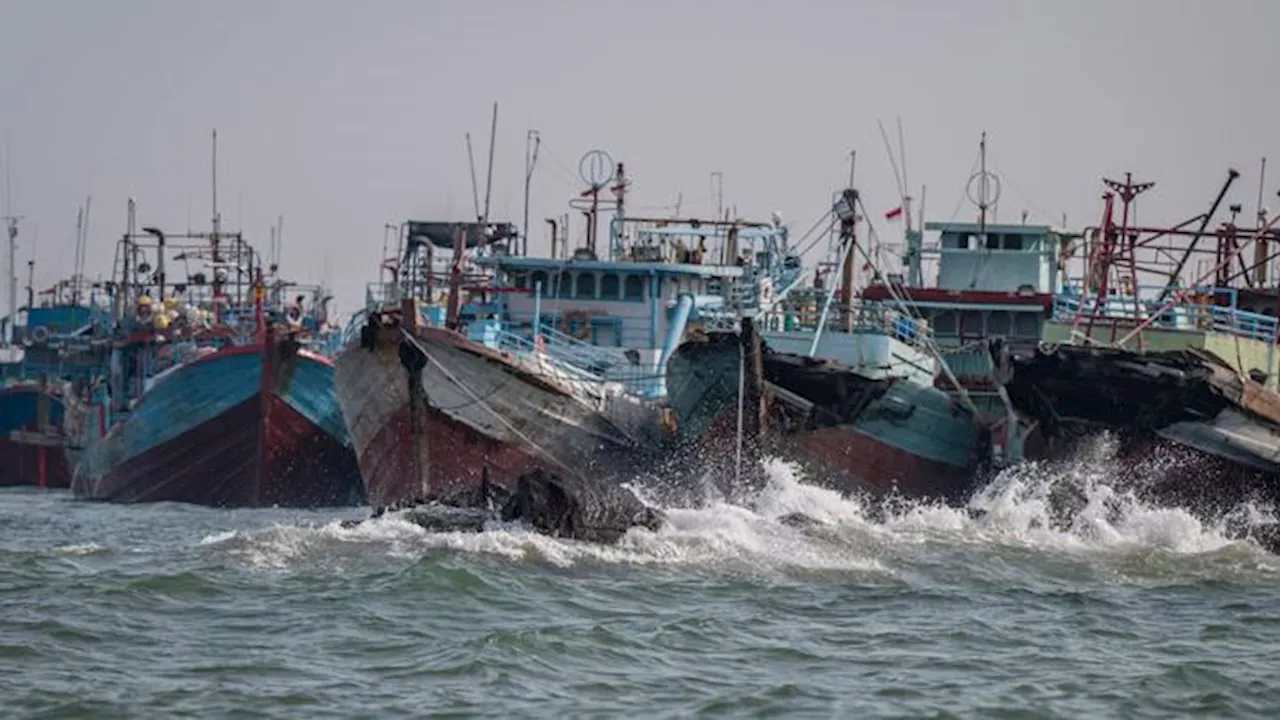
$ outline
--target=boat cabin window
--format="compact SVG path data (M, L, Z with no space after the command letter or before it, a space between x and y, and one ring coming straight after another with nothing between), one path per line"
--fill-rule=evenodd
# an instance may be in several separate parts
M951 336L957 333L956 311L942 310L937 312L936 316L932 319L932 323L935 334L945 336Z
M629 300L642 300L644 292L644 277L637 275L630 274L626 276L624 286L624 299Z
M510 275L510 281L513 288L520 289L530 289L529 278L527 274L523 272L512 272Z
M989 316L987 322L987 335L992 336L1006 336L1012 334L1012 314L1007 311L992 311Z
M943 249L970 249L970 241L971 235L968 233L944 232L941 237L941 242Z
M1004 241L1003 248L1007 250L1023 250L1023 236L1018 234L1008 234L1004 236Z
M566 299L572 297L573 281L576 274L562 271L556 273L557 297Z
M608 272L601 277L600 286L600 298L610 300L616 300L620 298L619 289L620 291L619 275Z
M965 337L974 336L981 336L984 334L983 319L983 313L979 311L965 311L961 313L961 322L960 335Z
M1041 331L1039 314L1035 312L1020 312L1015 314L1014 319L1014 334L1021 337L1034 338L1039 338Z
M985 248L989 250L994 249L998 249L1001 247L1000 242L1003 236L995 233L988 233L985 237Z
M547 274L543 271L535 271L529 275L529 289L533 290L537 290L540 284L541 294L544 296L549 295L552 289L549 284Z
M594 273L583 272L577 275L574 297L581 299L594 299L596 296L596 278Z

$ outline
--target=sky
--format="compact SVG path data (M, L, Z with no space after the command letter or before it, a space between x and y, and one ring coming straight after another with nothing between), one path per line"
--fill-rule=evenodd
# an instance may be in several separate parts
M778 210L797 235L827 211L832 193L848 182L850 152L857 150L856 181L879 233L894 235L879 213L900 204L879 121L896 144L898 118L904 129L907 181L931 220L971 219L976 213L963 194L985 131L990 167L1003 181L998 219L1083 226L1098 221L1103 176L1156 181L1139 208L1143 222L1171 225L1207 209L1230 167L1243 173L1231 197L1252 212L1258 192L1259 157L1276 159L1265 194L1280 209L1279 95L1274 90L1280 47L1269 35L1280 23L1280 4L1271 0L788 0L348 0L0 0L0 120L10 213L22 216L18 266L35 256L38 288L71 273L77 208L92 196L86 275L109 277L115 243L125 227L127 198L137 199L140 225L207 230L211 215L211 131L218 131L218 193L224 228L239 229L265 253L275 218L284 216L283 272L300 282L328 282L341 309L354 310L380 261L384 224L411 219L468 219L474 214L465 133L471 133L483 192L492 103L499 103L491 217L521 222L527 130L536 129L542 140L530 190L531 250L547 251L543 217L560 215L583 185L576 172L581 155L599 148L626 164L636 211L670 214L678 196L685 216L716 213L715 172L723 179L724 202L744 217L765 219Z

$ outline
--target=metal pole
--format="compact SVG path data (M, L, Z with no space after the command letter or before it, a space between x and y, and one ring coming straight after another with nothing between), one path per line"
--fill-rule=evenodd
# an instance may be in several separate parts
M18 227L18 219L10 215L7 219L7 232L9 243L8 253L9 271L9 317L5 326L4 341L5 346L12 345L15 334L15 328L17 308L17 289L16 258Z
M489 218L494 155L496 135L496 129L498 114L498 104L496 101L493 106L493 112L492 121L486 185L486 192L482 222L488 223Z
M723 173L719 171L716 171L711 173L712 178L716 179L717 193L717 211L716 220L718 221L723 219Z
M745 380L745 345L739 341L740 352L737 418L735 465L735 488L741 487L741 475L743 446L744 424Z
M529 223L529 211L531 180L537 160L538 150L540 146L540 137L537 130L528 130L526 141L526 161L524 195L523 222L521 229L522 237L520 242L521 246L516 254L528 256ZM531 151L529 143L530 139L534 143Z

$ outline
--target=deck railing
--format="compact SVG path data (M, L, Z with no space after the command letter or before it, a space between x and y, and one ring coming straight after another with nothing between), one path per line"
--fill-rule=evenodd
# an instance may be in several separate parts
M1162 301L1159 297L1160 288L1139 286L1137 294L1110 294L1104 298L1097 296L1083 298L1073 289L1054 297L1053 320L1062 323L1098 323L1134 327L1143 322L1150 330L1195 331L1212 331L1271 343L1275 342L1280 324L1276 317L1244 310L1236 307L1236 290L1219 288L1199 288L1178 291ZM1227 300L1225 305L1214 302L1215 298Z

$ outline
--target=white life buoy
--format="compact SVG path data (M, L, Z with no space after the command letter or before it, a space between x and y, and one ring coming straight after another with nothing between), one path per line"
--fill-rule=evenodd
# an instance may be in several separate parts
M32 332L32 338L36 343L46 343L50 336L50 330L45 326L37 326Z

